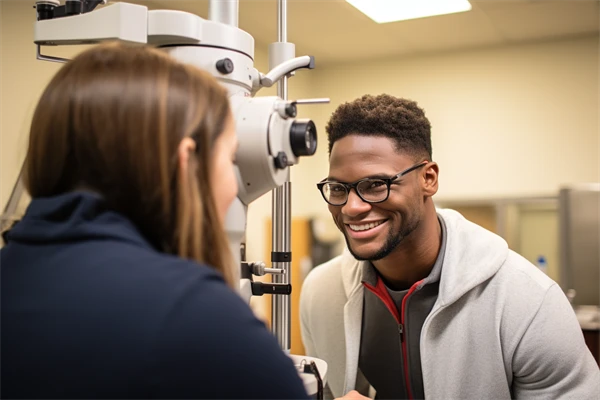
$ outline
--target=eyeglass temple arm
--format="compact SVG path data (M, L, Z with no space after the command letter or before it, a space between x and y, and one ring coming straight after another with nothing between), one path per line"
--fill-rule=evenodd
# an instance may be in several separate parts
M430 162L426 160L418 164L414 165L406 170L405 170L401 172L395 176L391 178L390 177L390 182L392 182L398 179L412 171L421 167L429 163Z

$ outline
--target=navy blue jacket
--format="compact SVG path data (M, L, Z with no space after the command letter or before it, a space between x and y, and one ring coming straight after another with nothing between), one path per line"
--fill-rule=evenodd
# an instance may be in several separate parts
M8 244L0 251L1 286L1 398L306 398L307 394L292 362L279 348L276 340L238 295L227 287L219 274L211 268L159 252L148 243L127 218L106 208L99 197L88 193L78 192L55 197L33 200L24 218L7 235Z

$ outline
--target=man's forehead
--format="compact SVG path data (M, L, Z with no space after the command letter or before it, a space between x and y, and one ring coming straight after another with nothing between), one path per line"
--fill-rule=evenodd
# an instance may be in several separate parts
M333 145L329 161L329 177L339 180L360 179L369 176L384 174L388 174L392 175L404 168L411 165L412 161L411 157L407 153L397 151L395 144L391 139L385 137L373 136L350 135L336 141Z
M363 159L368 160L396 158L397 159L406 159L411 158L404 152L399 152L394 141L389 138L381 136L369 136L356 134L352 134L339 139L333 144L330 156L330 164L336 164L342 161L347 161L347 157L352 157L356 161Z

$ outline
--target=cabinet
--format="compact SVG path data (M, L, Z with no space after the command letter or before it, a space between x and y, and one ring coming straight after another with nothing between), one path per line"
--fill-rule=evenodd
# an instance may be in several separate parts
M586 344L590 350L600 368L600 330L596 329L594 330L584 329L583 331L584 337Z

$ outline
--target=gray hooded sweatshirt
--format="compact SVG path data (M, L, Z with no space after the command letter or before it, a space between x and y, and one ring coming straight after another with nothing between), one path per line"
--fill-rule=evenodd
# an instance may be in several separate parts
M437 210L448 231L438 297L422 328L420 346L425 399L501 399L520 398L543 399L598 399L600 395L600 371L585 343L579 323L566 297L558 285L524 258L510 250L502 238L468 221L457 212L450 210ZM374 391L358 369L364 290L362 279L364 265L346 251L341 255L312 270L302 286L300 310L302 336L307 355L320 358L328 363L327 384L330 396L339 397L354 389L366 395L373 395Z

